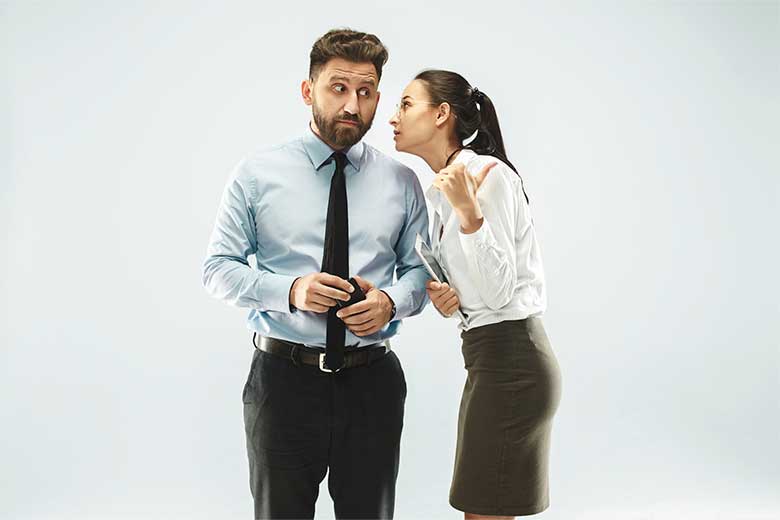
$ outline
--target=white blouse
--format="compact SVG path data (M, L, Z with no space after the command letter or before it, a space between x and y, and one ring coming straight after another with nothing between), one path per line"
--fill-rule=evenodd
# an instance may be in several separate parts
M526 201L519 176L503 162L491 156L483 155L465 149L459 152L453 163L464 163L469 174L476 175L487 163L499 162L488 174L477 192L477 196L484 218L481 228L472 234L461 233L458 219L445 195L431 185L425 193L434 212L431 244L433 251L460 300L460 309L466 316L466 321L459 320L459 328L464 330L501 321L522 319L543 313L546 308L546 295L542 262L529 207Z

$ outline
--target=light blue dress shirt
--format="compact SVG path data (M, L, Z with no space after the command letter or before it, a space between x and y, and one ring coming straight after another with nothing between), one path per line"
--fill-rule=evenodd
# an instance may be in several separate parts
M327 314L289 308L289 292L296 277L321 271L330 183L335 169L331 148L309 128L303 136L290 142L249 154L235 168L223 193L203 268L203 285L209 294L232 305L251 308L246 326L259 334L317 347L325 347ZM418 179L412 170L361 141L346 151L348 163L345 169L349 228L349 276L359 275L387 293L396 304L396 313L392 321L374 335L359 337L346 330L346 344L362 346L383 341L398 333L403 318L420 313L428 301L425 284L429 277L413 249L418 232L428 243L428 218L424 195ZM255 257L256 267L249 264L251 254Z

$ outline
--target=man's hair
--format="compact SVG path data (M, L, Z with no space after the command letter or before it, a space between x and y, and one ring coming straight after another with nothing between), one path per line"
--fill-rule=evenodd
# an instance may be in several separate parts
M358 63L371 62L375 67L377 74L377 80L381 79L383 65L388 61L388 51L375 35L344 28L330 30L315 42L310 53L309 79L315 80L324 65L333 58L339 58Z

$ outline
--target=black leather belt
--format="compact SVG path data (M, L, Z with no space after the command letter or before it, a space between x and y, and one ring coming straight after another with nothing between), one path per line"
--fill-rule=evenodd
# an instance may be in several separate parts
M255 347L265 352L289 359L296 365L300 363L307 365L316 366L323 372L337 372L342 369L351 368L369 364L387 354L390 350L389 344L378 343L357 348L347 347L344 354L344 364L340 369L332 370L324 366L325 349L312 348L301 344L255 334L252 339Z

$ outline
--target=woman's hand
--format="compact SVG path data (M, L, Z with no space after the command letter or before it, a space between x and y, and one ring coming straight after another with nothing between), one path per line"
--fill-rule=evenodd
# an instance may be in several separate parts
M464 164L459 163L448 166L438 172L433 182L433 186L444 194L457 215L464 233L472 233L481 227L482 219L482 212L477 197L477 191L484 181L487 175L498 162L492 162L484 167L477 175L473 176L467 172Z
M429 297L436 308L446 317L450 317L459 307L460 302L457 293L446 283L439 283L429 279L426 285L426 289Z

